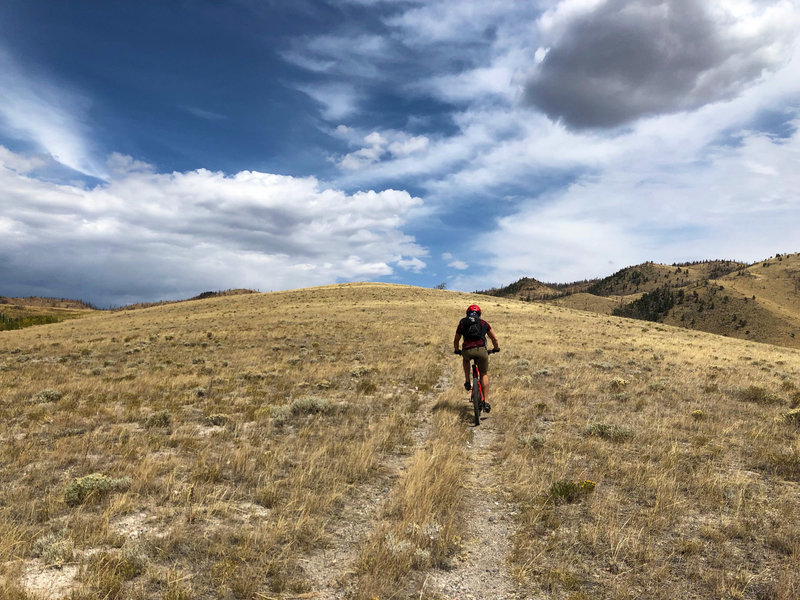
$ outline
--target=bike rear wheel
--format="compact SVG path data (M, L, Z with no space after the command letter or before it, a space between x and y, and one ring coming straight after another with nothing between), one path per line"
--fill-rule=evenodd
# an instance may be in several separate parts
M480 385L480 380L474 367L473 368L473 376L471 400L472 400L474 412L474 425L476 426L480 425L480 416L482 409L482 401Z

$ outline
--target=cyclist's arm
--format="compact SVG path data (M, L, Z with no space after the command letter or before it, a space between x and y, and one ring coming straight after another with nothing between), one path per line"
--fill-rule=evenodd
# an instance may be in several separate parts
M461 334L457 331L455 335L453 343L454 343L454 350L459 350L460 346Z
M493 345L493 349L497 350L498 348L499 350L499 343L492 329L488 329L490 330L486 333L491 340Z

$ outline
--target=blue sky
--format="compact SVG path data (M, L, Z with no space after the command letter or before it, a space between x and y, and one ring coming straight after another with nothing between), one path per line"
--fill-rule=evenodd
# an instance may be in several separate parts
M238 287L273 290L353 280L374 280L471 290L506 284L524 275L555 283L600 276L649 259L667 263L716 257L753 261L780 252L798 251L800 212L800 3L796 0L674 0L406 1L361 0L276 2L271 0L126 2L4 0L0 6L0 294L80 297L104 306L136 301L188 297L202 291Z

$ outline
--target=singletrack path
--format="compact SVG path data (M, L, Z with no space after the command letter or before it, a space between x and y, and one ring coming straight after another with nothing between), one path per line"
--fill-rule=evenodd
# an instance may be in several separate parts
M493 447L496 443L498 436L491 413L483 416L481 425L474 428L472 441L468 450L468 460L472 467L464 474L470 478L466 491L464 519L467 523L467 530L464 540L464 553L453 560L453 568L446 571L438 570L428 573L423 593L433 597L451 600L476 600L480 599L507 600L528 597L517 590L507 566L507 556L511 547L511 536L515 529L513 507L503 498L500 481L494 470Z
M301 596L289 595L286 599L303 597L318 600L340 600L353 594L355 582L355 564L364 542L372 532L394 487L406 468L406 464L425 443L430 436L432 423L431 410L441 392L450 387L450 376L445 369L433 391L425 395L415 413L415 421L411 430L412 446L404 448L402 452L388 454L383 458L381 467L384 472L381 476L359 487L348 500L343 510L329 523L328 530L331 545L314 552L304 559L304 569L312 584L312 591ZM398 401L403 401L401 394Z

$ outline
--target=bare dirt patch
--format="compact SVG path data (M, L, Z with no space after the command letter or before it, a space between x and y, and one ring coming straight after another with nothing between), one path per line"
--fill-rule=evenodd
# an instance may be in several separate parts
M22 581L27 593L32 597L48 600L54 600L68 596L70 592L78 587L76 580L79 570L78 565L65 565L60 568L50 567L37 558L28 563L22 577Z

